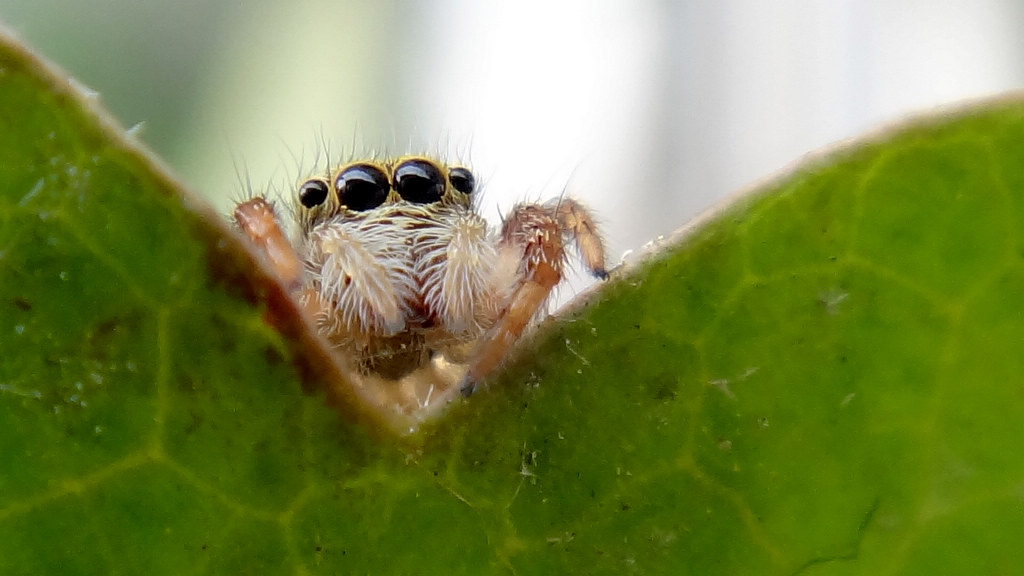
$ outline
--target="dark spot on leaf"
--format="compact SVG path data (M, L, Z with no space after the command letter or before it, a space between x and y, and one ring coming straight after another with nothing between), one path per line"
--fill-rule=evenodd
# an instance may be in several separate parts
M318 552L322 552L323 549L322 546L318 545L315 547L315 551Z
M647 381L645 387L649 395L654 399L658 401L672 401L678 396L679 382L674 374L667 372L661 372L654 378Z
M118 315L104 319L92 326L85 336L85 351L88 358L102 362L107 362L111 357L119 355L118 350L126 341L137 336L141 330L142 318L145 313L139 309L132 309Z
M233 338L226 336L233 333L230 322L217 313L211 315L210 322L214 327L213 336L219 346L219 350L227 356L231 356L236 349L237 345Z
M267 362L271 366L276 366L281 364L285 361L285 357L282 352L282 351L275 347L268 345L264 351L264 356Z
M190 412L191 420L185 431L186 434L190 434L194 432L202 426L204 420L202 414L193 411Z
M94 337L105 337L111 335L116 332L118 328L122 323L122 319L116 317L107 319L95 325L90 335Z
M32 309L32 303L28 300L24 298L20 297L16 297L11 300L13 305L19 309L24 311L28 311Z

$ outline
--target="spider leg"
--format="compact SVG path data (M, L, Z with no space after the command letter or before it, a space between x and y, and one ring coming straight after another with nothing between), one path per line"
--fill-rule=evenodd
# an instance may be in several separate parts
M548 203L553 210L564 233L574 240L584 264L588 271L596 277L603 280L609 278L605 265L605 252L602 240L593 217L587 208L572 198L562 198Z
M520 258L517 280L512 289L506 305L500 312L495 323L482 337L460 387L463 396L470 396L482 380L498 366L532 320L547 302L553 289L562 281L566 240L576 245L587 269L598 278L607 278L603 244L593 218L585 207L572 199L562 199L544 205L524 204L516 206L505 220L502 228L499 251L504 254L510 252Z
M261 252L282 283L291 291L295 291L301 286L303 265L279 224L272 206L263 197L254 197L236 206L233 214L236 223L254 246Z

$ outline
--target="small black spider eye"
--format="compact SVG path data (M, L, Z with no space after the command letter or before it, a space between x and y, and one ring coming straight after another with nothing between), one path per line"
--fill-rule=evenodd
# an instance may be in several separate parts
M394 174L395 189L404 200L419 204L427 204L439 201L443 197L445 186L444 177L439 169L431 163L423 160L410 160L403 163L396 168Z
M329 191L327 183L321 180L313 179L303 183L299 190L298 195L300 203L307 208L313 208L323 203L325 200Z
M467 168L457 167L451 169L449 173L449 179L454 189L464 194L471 194L475 189L476 184L474 175Z
M338 195L340 204L354 211L365 211L378 207L384 203L389 192L390 184L385 174L379 169L371 165L358 164L347 168L340 173L335 182L335 188Z

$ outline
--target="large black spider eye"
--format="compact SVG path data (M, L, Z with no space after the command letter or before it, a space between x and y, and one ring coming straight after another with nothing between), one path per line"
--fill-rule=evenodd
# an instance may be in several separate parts
M329 189L327 183L321 180L315 179L304 182L299 190L298 195L300 203L306 208L310 209L323 203L326 199Z
M467 168L457 167L451 169L449 173L449 179L454 189L464 194L471 194L475 189L476 184L474 175Z
M439 201L443 196L445 188L445 183L443 175L437 167L431 163L421 160L410 160L399 165L394 172L394 182L396 191L404 200L414 203L427 204Z
M379 169L371 165L360 164L347 168L339 174L335 182L335 188L338 195L340 204L354 211L365 211L378 207L383 204L389 192L390 184L385 174Z

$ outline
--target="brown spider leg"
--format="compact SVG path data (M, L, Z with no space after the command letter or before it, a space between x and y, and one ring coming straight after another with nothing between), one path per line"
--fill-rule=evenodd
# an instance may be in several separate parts
M589 271L599 278L608 277L604 267L604 248L591 216L583 206L572 200L565 199L546 205L520 205L515 207L502 228L502 249L521 247L520 282L513 290L507 306L500 311L496 322L483 336L460 387L463 396L470 396L482 380L499 365L515 342L548 299L552 291L562 280L562 269L565 257L564 238L567 237L576 244Z
M605 265L605 253L602 240L593 217L587 209L580 203L570 198L563 198L548 203L548 206L553 208L561 228L569 237L574 239L585 266L595 277L603 280L607 279L608 275Z
M324 302L312 288L303 288L303 262L292 246L281 228L271 205L263 197L255 197L236 206L234 213L235 221L250 241L263 255L280 281L296 299L300 309L310 321L313 326L318 326L322 315L330 308L329 304Z
M281 228L271 205L263 197L255 197L236 206L234 213L235 221L254 246L261 252L284 286L293 292L301 286L303 265Z

